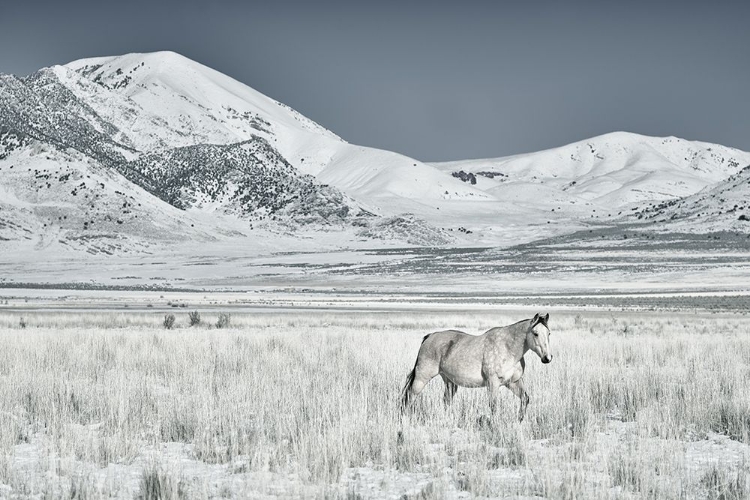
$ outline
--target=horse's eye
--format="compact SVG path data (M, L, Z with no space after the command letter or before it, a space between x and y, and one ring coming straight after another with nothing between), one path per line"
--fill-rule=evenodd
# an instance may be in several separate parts
M534 333L533 331L534 335L538 337L539 335L539 333L535 332Z

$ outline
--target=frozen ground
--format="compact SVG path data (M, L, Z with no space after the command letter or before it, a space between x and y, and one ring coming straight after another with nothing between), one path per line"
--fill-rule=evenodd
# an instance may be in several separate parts
M323 252L271 251L255 254L237 246L207 246L199 248L177 248L159 255L125 257L46 254L42 259L36 254L0 254L0 289L5 296L23 288L64 290L67 295L76 290L111 290L123 292L209 292L236 293L240 299L250 301L263 300L272 291L295 294L367 296L421 296L462 300L465 304L480 299L484 303L496 305L521 297L547 297L545 305L567 296L564 303L587 305L579 296L623 295L718 294L744 296L750 289L750 240L747 236L729 233L707 235L661 234L650 231L647 225L630 225L616 228L604 227L505 248L442 247L438 248L355 248Z

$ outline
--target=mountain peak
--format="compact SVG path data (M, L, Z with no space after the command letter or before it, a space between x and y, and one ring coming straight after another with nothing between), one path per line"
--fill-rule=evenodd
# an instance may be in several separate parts
M228 76L173 51L148 52L82 59L71 62L61 67L74 73L73 79L82 78L132 102L147 112L155 114L157 120L162 120L180 129L181 133L191 135L195 131L215 131L207 135L207 142L224 143L248 139L251 133L267 134L267 138L286 134L311 133L340 141L339 137L318 124L279 102ZM252 126L253 123L273 123L274 127ZM253 131L246 130L249 123Z
M156 67L163 63L168 63L188 66L193 65L201 64L174 51L165 50L161 51L141 53L129 53L120 55L85 58L72 61L64 65L69 68L77 71L82 68L87 66L108 65L123 67L145 65L150 65Z
M647 135L626 131L615 131L576 141L572 143L544 150L548 151L575 148L589 144L599 145L601 147L630 147L638 145L646 145L674 143L683 143L688 144L692 141L673 136L660 137Z
M245 95L249 91L254 94L261 95L240 82L173 51L159 51L150 53L131 53L123 55L80 59L69 63L63 66L76 72L80 75L102 85L128 95L133 94L138 86L142 87L156 83L175 87L170 90L176 92L183 92L189 88L191 80L195 80L198 86L206 86L205 79L216 85L243 88Z

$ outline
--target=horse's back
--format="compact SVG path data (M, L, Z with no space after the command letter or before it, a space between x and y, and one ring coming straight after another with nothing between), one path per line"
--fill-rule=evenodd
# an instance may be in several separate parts
M456 330L445 330L432 333L426 336L420 349L420 355L425 354L430 354L441 358L446 355L451 348L457 343L465 342L467 337L471 338L475 336Z

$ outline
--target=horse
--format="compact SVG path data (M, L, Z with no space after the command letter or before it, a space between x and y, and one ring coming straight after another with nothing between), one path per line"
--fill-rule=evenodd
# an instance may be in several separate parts
M488 387L491 413L496 414L497 402L500 388L505 386L520 399L519 422L523 420L530 399L524 388L522 379L525 368L524 354L529 350L533 350L545 364L551 362L548 321L549 313L543 316L537 313L534 317L506 326L493 328L480 335L472 335L456 330L441 331L429 334L424 337L413 369L408 375L401 393L401 409L403 413L414 398L420 394L428 382L440 374L445 384L444 403L450 405L459 387L473 388Z

